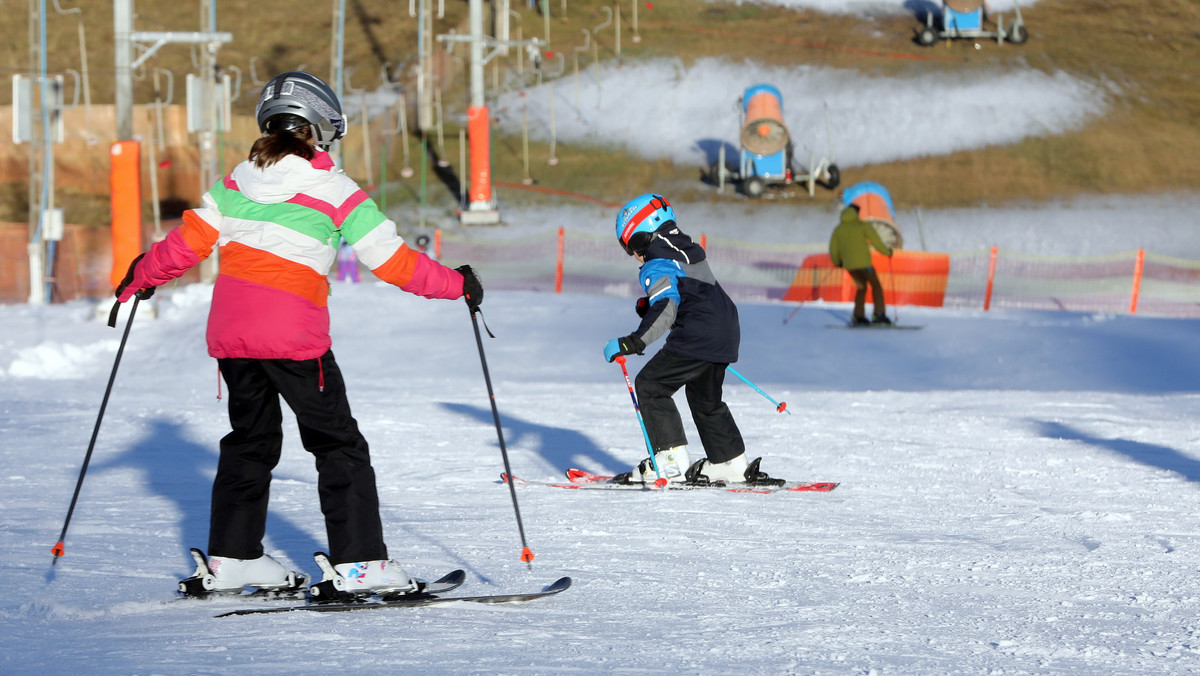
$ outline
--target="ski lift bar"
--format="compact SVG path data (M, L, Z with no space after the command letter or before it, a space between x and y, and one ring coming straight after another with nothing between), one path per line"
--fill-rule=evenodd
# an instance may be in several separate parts
M130 69L135 69L154 54L164 45L170 43L209 44L209 45L226 43L232 41L232 34L228 32L158 32L135 31L129 34L132 42L154 42L150 47L141 47L146 50L130 65Z

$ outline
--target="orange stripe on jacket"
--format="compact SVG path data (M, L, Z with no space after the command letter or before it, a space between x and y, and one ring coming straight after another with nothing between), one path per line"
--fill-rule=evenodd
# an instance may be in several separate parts
M260 284L289 292L302 297L321 307L327 307L329 288L328 279L309 268L290 261L282 257L234 242L222 246L221 255L220 274Z
M218 231L197 215L194 210L186 210L183 215L183 222L179 228L179 233L187 245L198 257L202 261L210 256L219 236Z
M410 248L406 244L402 244L399 248L390 258L377 268L371 271L382 280L396 286L401 287L411 281L416 270L418 261L418 253Z

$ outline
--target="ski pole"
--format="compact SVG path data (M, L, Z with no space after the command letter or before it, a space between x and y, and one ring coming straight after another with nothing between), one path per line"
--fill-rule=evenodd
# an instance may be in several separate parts
M57 542L52 548L53 555L52 566L56 565L58 559L65 554L64 543L66 533L76 505L90 460L92 456L100 427L113 386L119 365L131 328L140 298L139 294L135 294L133 303L130 309L129 317L121 339L97 418L66 516ZM109 326L114 327L119 306L119 301L113 307L109 320Z
M509 460L507 453L492 385L487 364L475 309L468 306L481 361L482 368L488 393L503 460L506 476L510 478L507 482L509 487L522 547L520 560L526 563L528 570L532 569L531 563L535 556L528 546L520 512Z
M656 462L655 455L640 409L626 366L626 359L624 355L619 355L614 359L620 366L626 382L627 386L651 461L653 467L658 478L655 481L653 485L657 488L663 488L668 484L667 480L663 475Z
M784 412L790 415L793 413L785 407L787 407L786 402L779 402L771 397L754 383L748 379L731 366L727 366L726 370L736 376L763 396L776 406L777 412Z
M898 312L898 304L894 282L892 263L892 256L888 256L888 275L889 287L891 287L893 292L893 323L899 325Z

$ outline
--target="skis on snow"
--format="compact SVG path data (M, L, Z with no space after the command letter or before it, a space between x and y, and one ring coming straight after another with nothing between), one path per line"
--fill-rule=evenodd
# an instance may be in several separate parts
M359 596L338 589L331 580L336 574L326 554L318 552L313 555L325 578L322 582L311 587L304 587L309 578L302 573L289 576L287 588L228 591L213 591L213 576L208 565L207 557L199 549L192 549L191 554L197 566L196 573L178 583L178 594L185 599L230 598L242 600L271 600L304 599L303 603L274 604L270 606L243 608L220 613L214 617L299 611L340 612L395 607L412 607L434 605L458 601L495 604L524 602L560 593L572 585L571 577L562 577L538 591L519 593L459 596L443 596L464 584L467 574L461 569L452 571L432 582L419 579L417 591Z
M516 603L529 601L561 593L572 585L571 577L562 577L538 591L522 593L498 594L463 596L441 596L429 590L441 585L453 584L452 589L460 585L465 577L465 573L459 569L433 583L425 590L409 594L384 597L370 597L359 600L323 602L313 602L280 606L238 609L219 614L214 617L303 611L320 612L344 612L385 608L410 607L421 607L456 602L466 602L492 604Z
M848 323L846 324L839 324L825 325L829 329L845 329L868 330L886 330L890 329L897 330L918 330L924 328L924 325L901 324L878 324L874 323L862 324L854 324Z
M612 476L596 474L575 468L567 470L567 482L540 481L511 477L511 483L515 486L543 486L567 489L588 490L621 490L644 491L657 490L650 486L638 483L630 484L614 483ZM781 492L830 492L840 484L833 482L801 482L789 481L779 485L728 485L719 483L704 485L669 483L666 490L719 490L736 493L756 493L761 494ZM505 484L509 482L509 476L503 473L500 478Z

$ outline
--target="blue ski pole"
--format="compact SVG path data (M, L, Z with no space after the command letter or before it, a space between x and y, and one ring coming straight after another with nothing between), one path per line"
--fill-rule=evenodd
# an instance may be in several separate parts
M653 467L658 478L654 482L654 487L659 488L664 488L668 483L666 478L662 474L657 464L654 451L648 435L647 431L626 366L626 359L624 355L619 355L614 359L620 366L626 382L628 390L630 394L651 461Z
M786 402L779 402L771 397L754 383L740 373L731 366L727 366L727 371L740 379L759 393L772 403L776 405L777 412L784 412L790 415L793 413L786 408Z

